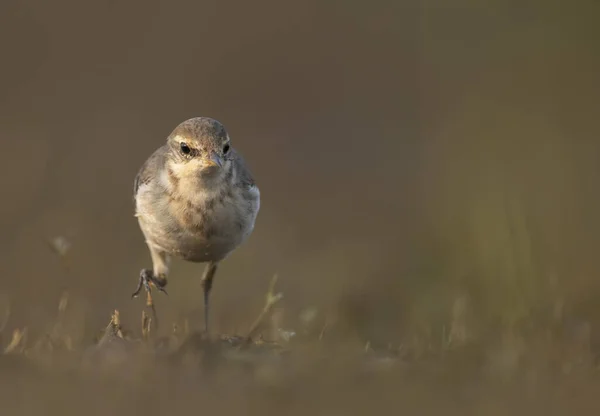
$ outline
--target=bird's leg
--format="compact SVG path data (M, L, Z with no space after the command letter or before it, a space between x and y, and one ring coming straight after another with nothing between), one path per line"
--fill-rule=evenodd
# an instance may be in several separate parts
M166 278L160 279L155 277L153 271L146 269L142 269L140 273L140 277L135 291L132 295L132 298L138 297L137 296L141 290L142 286L145 288L147 295L146 306L151 312L155 327L158 328L158 318L151 294L151 289L150 282L160 291L166 294L168 294L164 288L167 282Z
M209 328L209 298L214 276L217 269L218 263L216 262L209 262L204 271L202 278L202 284L204 295L204 308L205 328L205 332L208 336Z
M170 257L165 253L156 249L156 248L149 244L148 245L152 259L153 266L153 270L145 269L141 270L138 284L136 289L131 298L137 297L143 285L148 293L148 302L151 303L152 299L150 295L151 290L150 287L150 283L154 284L158 290L163 292L166 294L164 287L167 283L167 277L169 270Z
M168 294L164 288L167 283L167 277L169 270L170 257L164 252L157 249L152 245L148 243L153 265L153 270L145 269L141 270L138 284L135 291L132 295L132 298L137 297L143 287L145 288L147 295L146 305L151 311L155 327L158 328L158 320L151 293L151 284L155 286L159 291Z

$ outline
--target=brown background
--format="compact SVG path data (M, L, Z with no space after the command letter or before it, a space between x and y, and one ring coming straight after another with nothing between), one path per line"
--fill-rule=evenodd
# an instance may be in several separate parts
M143 3L96 3L64 2L51 5L13 3L2 36L5 51L2 104L2 175L5 202L2 206L3 288L14 297L27 300L29 319L37 320L55 306L57 296L66 287L88 298L92 310L104 318L114 306L130 312L141 306L128 301L140 268L149 266L149 257L132 211L132 182L139 166L181 120L202 114L222 120L252 169L262 190L262 208L254 236L222 267L214 295L217 315L234 306L239 319L252 310L252 295L263 293L272 274L278 271L285 294L296 304L321 302L352 282L405 255L411 223L417 210L423 139L422 113L425 61L418 7L384 5L342 7L335 5L265 3L260 6L222 2ZM161 307L187 310L199 304L201 266L176 264L171 281L172 302L161 301ZM64 276L42 238L65 234L73 243L71 276ZM333 290L319 296L321 286Z
M129 300L140 270L151 262L133 214L132 183L139 166L181 120L204 114L224 122L236 146L248 161L262 191L262 207L253 237L224 263L217 276L213 300L215 329L230 332L245 328L256 314L271 275L278 273L289 326L302 308L314 304L327 313L338 310L360 340L399 342L427 322L447 321L455 294L468 292L480 325L499 321L509 326L561 302L573 317L595 323L598 288L600 228L598 108L600 62L598 8L593 1L566 6L555 2L452 1L298 2L188 1L104 2L3 0L0 10L0 190L0 285L14 306L10 327L25 325L38 331L54 316L59 295L66 288L82 302L88 339L107 321L112 309L119 308L127 325L136 326L142 302ZM167 297L157 296L159 310L167 320L190 314L197 326L201 321L200 275L203 266L175 263ZM62 234L73 243L68 274L43 240Z

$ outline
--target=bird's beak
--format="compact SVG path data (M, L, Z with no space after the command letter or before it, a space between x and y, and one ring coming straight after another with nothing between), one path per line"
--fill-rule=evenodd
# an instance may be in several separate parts
M207 166L215 166L222 167L223 163L222 159L216 152L212 151L211 152L209 157L205 159L205 162Z

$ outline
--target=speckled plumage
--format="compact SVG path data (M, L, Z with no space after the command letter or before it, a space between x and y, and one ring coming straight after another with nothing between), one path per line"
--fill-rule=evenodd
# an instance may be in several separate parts
M230 145L230 139L222 124L210 118L199 117L183 121L168 137L166 143L154 152L141 167L134 181L134 195L136 215L150 251L153 264L152 276L140 276L140 282L144 279L149 280L159 287L163 287L166 283L171 258L175 257L194 262L209 262L204 278L206 303L217 264L247 239L251 233L260 207L260 192L242 157ZM150 273L142 269L142 275Z

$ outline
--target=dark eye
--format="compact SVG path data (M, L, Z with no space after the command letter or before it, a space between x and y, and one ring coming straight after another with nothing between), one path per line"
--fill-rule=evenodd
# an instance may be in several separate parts
M223 153L226 154L228 153L230 149L230 145L229 144L225 144L223 148Z
M191 152L191 150L187 144L183 142L181 142L180 145L181 152L186 155L189 155Z

